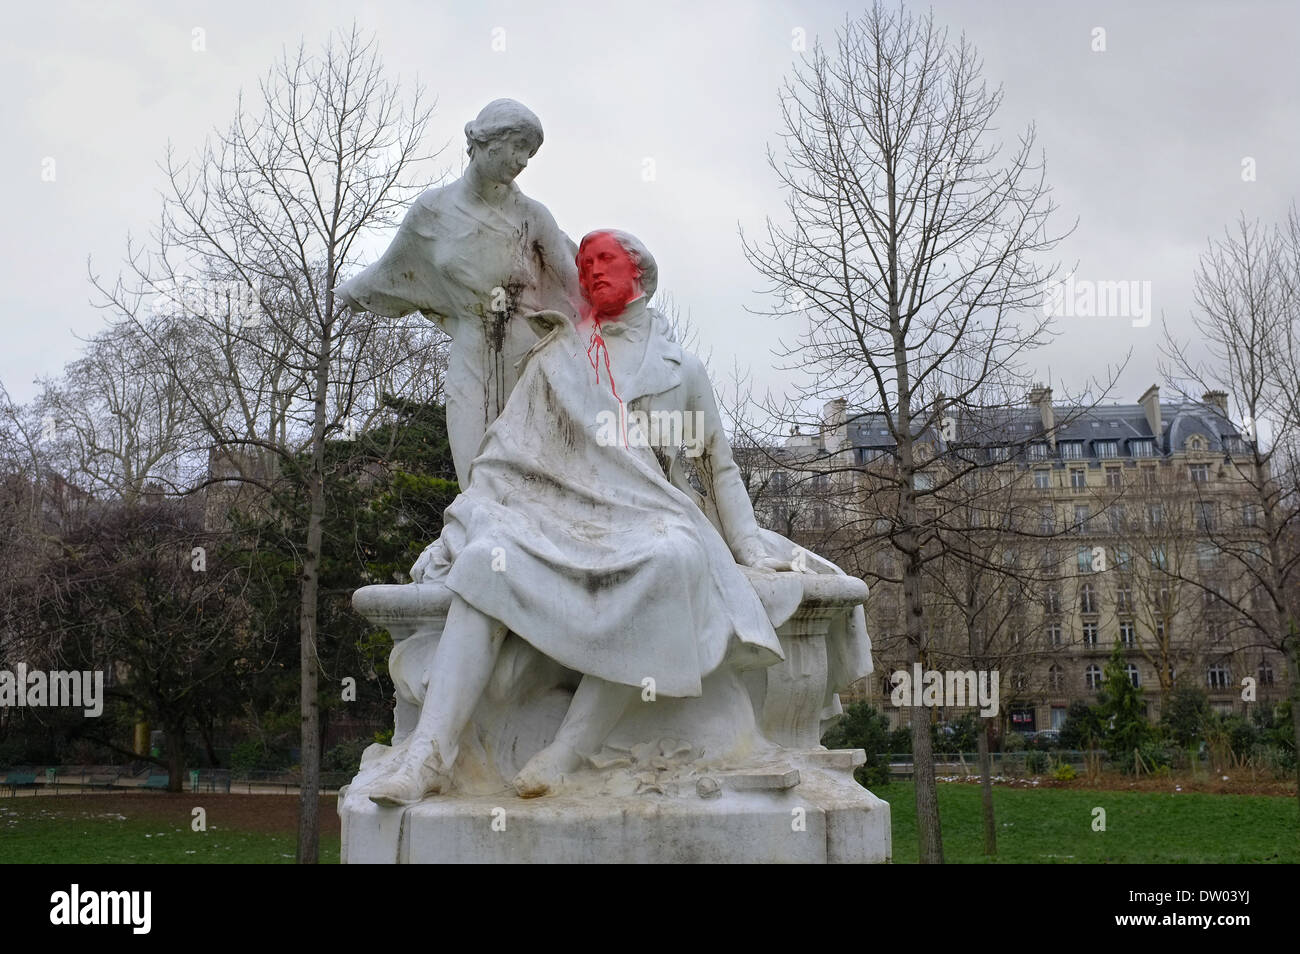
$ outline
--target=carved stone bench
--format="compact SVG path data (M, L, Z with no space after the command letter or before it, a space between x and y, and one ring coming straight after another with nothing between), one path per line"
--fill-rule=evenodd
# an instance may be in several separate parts
M786 659L768 668L746 672L744 682L754 703L754 711L764 735L775 744L794 749L817 749L826 725L840 713L835 690L843 687L829 686L827 638L831 628L867 598L868 586L859 578L829 573L780 573L778 577L798 579L804 593L792 615L775 628ZM412 675L404 672L398 656L403 641L416 637L440 637L453 594L442 584L415 583L400 585L369 585L354 592L353 608L375 625L388 630L396 643L390 670L398 687L395 721L394 744L404 740L418 721L420 691L411 685ZM747 575L761 587L764 574L744 568Z

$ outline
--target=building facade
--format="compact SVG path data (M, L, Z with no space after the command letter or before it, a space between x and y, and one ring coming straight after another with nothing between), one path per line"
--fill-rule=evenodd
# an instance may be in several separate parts
M924 581L926 655L929 669L987 668L999 671L1002 730L1060 728L1072 700L1095 701L1116 641L1122 648L1130 678L1142 690L1153 722L1176 687L1195 686L1205 690L1216 712L1246 714L1255 706L1274 706L1287 696L1285 660L1240 610L1268 598L1248 573L1247 561L1263 556L1258 498L1244 474L1249 445L1227 410L1227 394L1212 391L1197 402L1162 402L1154 385L1134 405L1055 406L1050 388L1036 387L1022 407L1004 409L982 422L946 421L969 439L955 442L954 434L928 433L917 448L927 462L916 476L919 524L926 535ZM909 666L913 648L905 641L898 552L889 539L898 522L895 442L887 419L877 412L850 413L842 401L829 403L820 428L792 434L750 481L757 513L769 526L864 577L873 588L866 611L876 659L876 674L841 693L843 700L868 699L898 724L915 711L890 705L890 675ZM931 717L942 720L957 715L939 708Z

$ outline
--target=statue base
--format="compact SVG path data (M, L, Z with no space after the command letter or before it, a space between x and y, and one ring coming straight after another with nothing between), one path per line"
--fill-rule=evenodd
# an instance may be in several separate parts
M891 858L890 806L859 785L851 773L865 758L860 750L784 751L780 762L748 769L652 780L640 792L596 795L582 785L537 799L520 799L511 789L494 795L439 795L407 808L382 807L344 788L339 797L343 863L595 863L599 864L768 863L888 863Z

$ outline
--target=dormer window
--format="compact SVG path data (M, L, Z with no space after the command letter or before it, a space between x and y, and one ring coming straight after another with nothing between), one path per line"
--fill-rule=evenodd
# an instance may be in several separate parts
M1083 455L1083 441L1062 441L1059 446L1060 450L1060 455L1062 459L1081 459Z
M1095 442L1096 453L1098 458L1114 458L1118 456L1118 442L1114 440L1100 440Z
M1130 452L1133 457L1150 457L1155 456L1155 445L1153 439L1135 439L1130 442Z

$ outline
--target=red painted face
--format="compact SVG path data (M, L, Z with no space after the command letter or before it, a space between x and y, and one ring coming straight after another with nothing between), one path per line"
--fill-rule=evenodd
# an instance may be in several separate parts
M627 252L614 237L607 233L600 233L584 241L578 256L579 279L584 295L593 307L597 321L619 315L629 303L641 294L639 282L640 271Z

